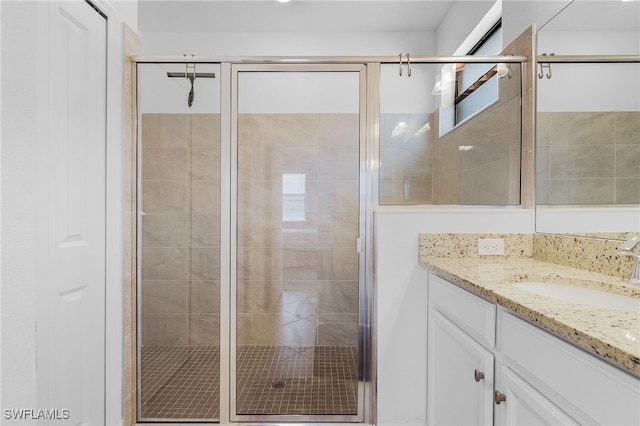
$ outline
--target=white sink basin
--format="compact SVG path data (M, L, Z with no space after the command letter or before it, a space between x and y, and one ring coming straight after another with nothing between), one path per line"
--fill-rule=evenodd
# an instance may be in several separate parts
M594 307L633 312L640 312L640 299L635 298L628 296L590 288L581 287L565 284L526 281L514 283L514 286L525 291L548 297L579 304L586 304Z

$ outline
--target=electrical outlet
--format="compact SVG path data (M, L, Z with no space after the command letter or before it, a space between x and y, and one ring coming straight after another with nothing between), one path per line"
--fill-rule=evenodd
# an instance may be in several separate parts
M504 255L504 239L478 239L478 255Z

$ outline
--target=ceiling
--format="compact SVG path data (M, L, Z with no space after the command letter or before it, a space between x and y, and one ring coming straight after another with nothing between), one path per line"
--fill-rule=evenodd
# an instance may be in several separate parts
M352 0L348 1L332 0L293 0L284 4L271 0L138 0L138 27L143 32L354 32L398 32L435 31L454 0Z
M480 0L293 0L284 4L271 0L138 0L138 27L143 32L184 33L217 32L416 32L435 31L453 3L476 2ZM640 0L623 1L619 0L574 0L567 8L542 28L550 30L640 30Z
M637 0L633 1L609 0L603 1L581 0L575 0L570 4L557 16L540 29L544 31L578 31L582 30L599 31L636 31L640 30L640 1Z

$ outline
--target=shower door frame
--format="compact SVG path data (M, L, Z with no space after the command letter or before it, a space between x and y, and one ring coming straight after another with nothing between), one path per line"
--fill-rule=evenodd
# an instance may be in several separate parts
M221 287L223 300L229 300L227 315L222 315L226 309L221 307L221 337L228 336L228 350L221 352L221 379L228 382L228 387L221 383L221 422L227 419L231 422L267 422L276 424L280 422L313 423L358 423L373 424L373 387L372 326L373 291L372 282L372 210L370 186L371 174L368 167L371 163L366 157L371 154L369 133L371 126L370 88L367 83L372 78L368 76L370 67L363 63L345 64L231 64L229 68L223 67L222 75L228 70L228 81L230 89L229 132L225 139L224 121L222 125L222 143L229 142L229 146L221 150L222 173L222 183L228 182L229 186L222 188L222 225L231 232L223 234L222 247L230 247L227 263L221 265L223 272ZM358 252L358 359L364 366L358 365L359 370L357 404L357 415L237 415L237 290L238 286L237 269L238 157L238 76L242 72L357 72L359 76L359 211L358 237L353 246ZM229 398L227 405L222 398L223 393ZM222 369L226 365L229 376ZM222 84L226 83L223 76Z

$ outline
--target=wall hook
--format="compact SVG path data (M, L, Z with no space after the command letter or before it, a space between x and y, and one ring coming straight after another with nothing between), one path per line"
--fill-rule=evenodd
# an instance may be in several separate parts
M547 63L539 62L540 70L538 74L538 78L541 79L545 76L548 79L552 78L551 65L550 63ZM555 54L550 52L549 56L554 56ZM547 54L543 52L542 56L547 56ZM545 74L544 71L546 67L547 72Z

